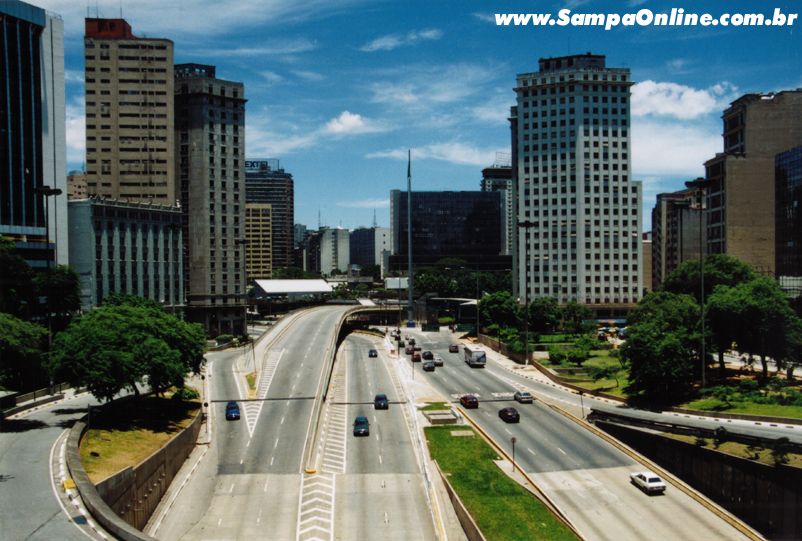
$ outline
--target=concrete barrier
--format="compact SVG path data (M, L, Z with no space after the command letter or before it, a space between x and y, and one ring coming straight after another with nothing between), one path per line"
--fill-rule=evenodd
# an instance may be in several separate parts
M440 468L437 461L433 461L437 469L437 471L446 489L448 495L456 514L465 534L469 541L484 541L486 539L448 480Z
M176 474L194 447L201 425L202 413L199 407L196 417L191 424L174 437L165 445L137 466L126 468L95 485L90 480L83 466L80 456L80 441L88 427L85 416L72 427L68 440L66 452L69 471L88 511L99 524L113 535L125 541L155 539L141 532Z

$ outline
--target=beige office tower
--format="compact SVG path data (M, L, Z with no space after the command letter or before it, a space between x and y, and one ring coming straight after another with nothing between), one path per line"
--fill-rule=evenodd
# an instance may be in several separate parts
M246 249L246 270L248 278L252 280L272 278L272 246L272 205L265 203L246 203L246 218L245 227Z
M87 185L88 194L136 202L149 202L175 206L178 195L174 173L174 106L173 43L169 39L140 38L133 35L130 25L123 19L86 18L85 23L85 78Z

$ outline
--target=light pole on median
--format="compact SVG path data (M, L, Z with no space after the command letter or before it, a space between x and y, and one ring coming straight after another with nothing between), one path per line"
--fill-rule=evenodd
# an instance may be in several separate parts
M512 471L514 474L516 468L515 463L515 445L517 441L516 437L512 436L514 437L511 437L512 451Z

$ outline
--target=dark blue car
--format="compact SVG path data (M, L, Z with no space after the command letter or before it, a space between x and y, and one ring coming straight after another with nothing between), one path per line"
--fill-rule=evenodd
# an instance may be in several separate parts
M369 423L367 417L363 416L357 416L354 423L353 430L353 436L369 436Z
M240 420L240 409L236 401L229 401L226 405L226 420Z

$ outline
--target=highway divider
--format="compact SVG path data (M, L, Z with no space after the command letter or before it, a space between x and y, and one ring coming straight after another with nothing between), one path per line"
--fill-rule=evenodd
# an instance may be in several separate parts
M497 452L506 459L510 461L530 486L532 491L561 522L581 539L587 539L562 511L539 487L523 468L518 467L506 450L500 445L477 423L467 414L461 406L455 406L462 418L466 420L493 448Z

